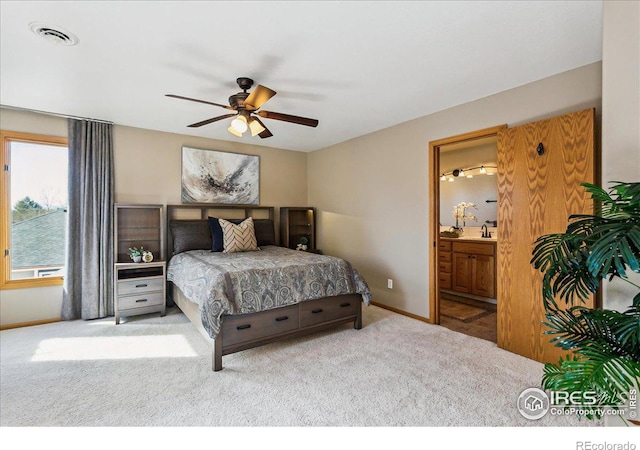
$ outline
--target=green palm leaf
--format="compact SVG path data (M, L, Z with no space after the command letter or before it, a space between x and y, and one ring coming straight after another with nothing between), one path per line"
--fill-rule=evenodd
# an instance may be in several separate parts
M619 278L627 280L629 271L640 273L640 183L613 182L609 193L600 187L590 184L583 185L596 203L595 215L583 214L570 216L566 232L541 236L535 242L531 263L544 274L542 284L546 331L555 345L574 354L556 364L545 364L543 388L576 392L593 391L598 395L598 405L616 407L628 397L629 390L640 383L640 292L633 297L630 308L623 312L608 310L594 310L574 305L597 291L603 279ZM564 300L570 307L562 310L557 304L556 298Z

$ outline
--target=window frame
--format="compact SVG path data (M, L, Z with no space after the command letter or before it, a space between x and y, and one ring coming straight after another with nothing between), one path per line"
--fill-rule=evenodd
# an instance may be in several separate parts
M2 151L0 151L0 183L3 193L0 197L0 244L2 245L0 257L0 290L26 288L31 288L51 286L61 286L64 280L63 276L11 280L11 223L9 211L11 206L11 170L10 151L12 142L22 142L64 147L68 148L68 139L64 137L0 130L0 140L2 144Z

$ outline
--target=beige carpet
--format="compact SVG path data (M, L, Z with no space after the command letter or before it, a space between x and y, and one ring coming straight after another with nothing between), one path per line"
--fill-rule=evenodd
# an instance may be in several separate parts
M547 416L537 422L524 419L515 408L517 398L524 389L540 384L543 365L497 348L493 343L431 325L369 305L364 308L364 328L358 331L348 326L223 357L224 371L212 373L210 347L176 307L164 318L154 315L137 317L115 327L113 319L65 322L1 331L0 424L4 427L41 426L188 426L334 426L338 427L431 426L586 426L595 424L570 417ZM103 439L112 444L117 435L103 434Z

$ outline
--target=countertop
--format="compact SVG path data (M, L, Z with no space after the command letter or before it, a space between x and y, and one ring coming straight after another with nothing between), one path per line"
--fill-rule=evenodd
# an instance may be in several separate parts
M484 238L476 236L466 236L464 235L457 238L453 238L440 236L441 241L442 240L453 241L463 241L486 242L490 242L497 243L497 239L496 237L488 238Z

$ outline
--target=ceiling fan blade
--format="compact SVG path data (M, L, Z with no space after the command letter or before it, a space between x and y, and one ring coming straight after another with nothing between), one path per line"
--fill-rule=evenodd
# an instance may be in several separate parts
M250 94L245 100L244 103L245 108L252 110L256 110L260 108L263 104L275 95L276 95L276 92L262 85L258 85Z
M198 127L212 123L223 119L236 116L237 114L233 113L235 114L228 114L209 119L196 123L187 126L190 127L194 127L192 128Z
M280 113L268 111L259 111L254 114L256 114L263 118L278 120L293 123L312 127L316 127L319 123L318 120L296 116Z
M192 101L211 105L221 107L226 109L235 110L231 106L220 104L192 98L170 94L165 94L165 96L180 99Z
M258 134L259 137L263 139L266 138L273 136L273 135L267 128L261 120L256 117L253 117L253 119L259 123L264 129L261 133Z

